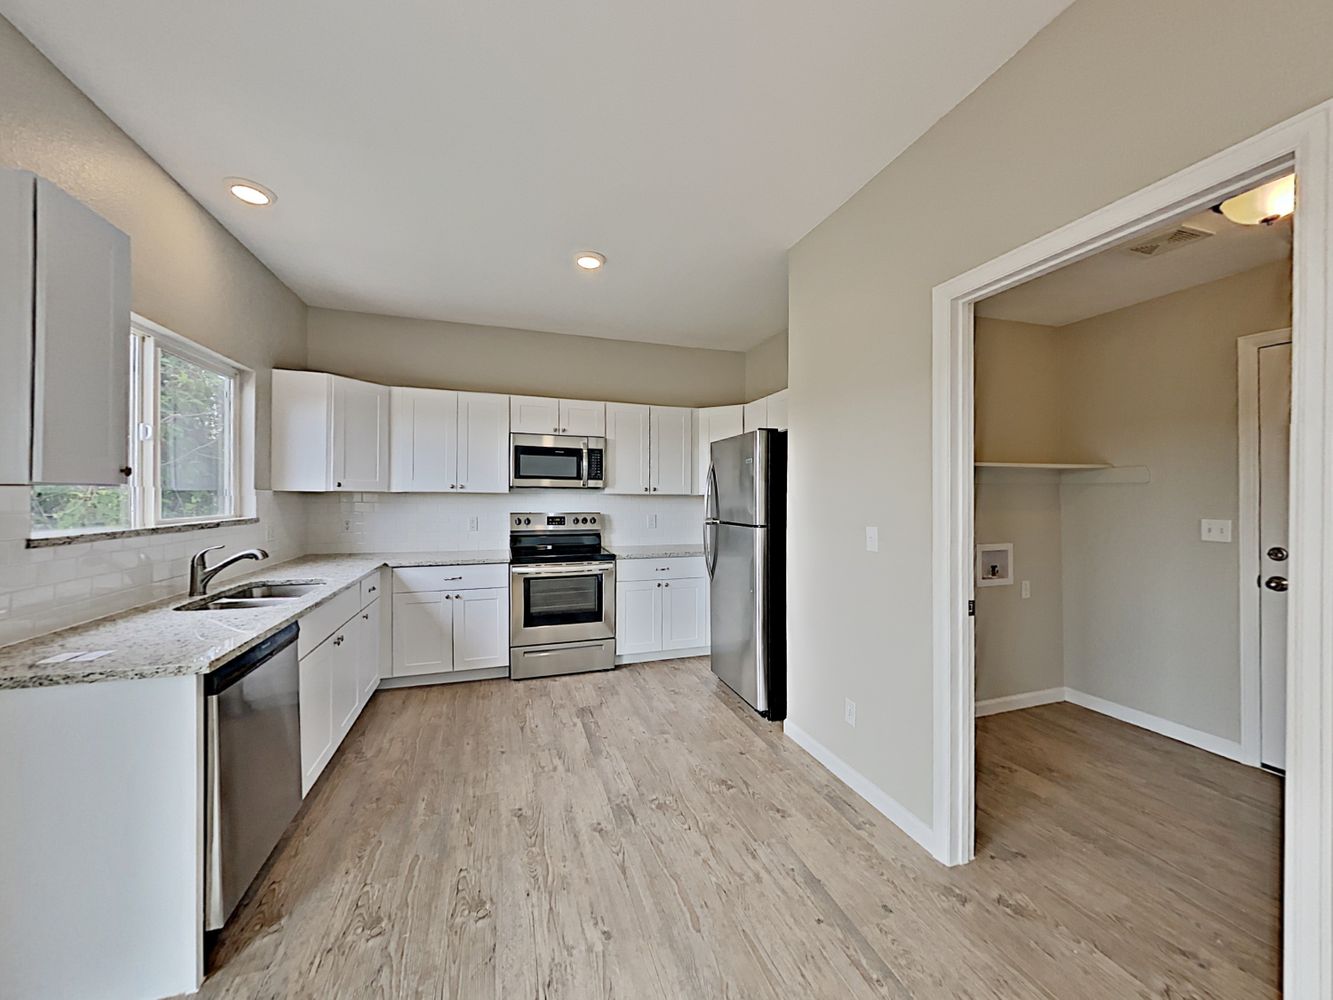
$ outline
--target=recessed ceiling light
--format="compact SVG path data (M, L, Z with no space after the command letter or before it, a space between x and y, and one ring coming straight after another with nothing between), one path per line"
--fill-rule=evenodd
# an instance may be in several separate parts
M228 178L226 182L228 191L237 199L249 205L256 206L267 206L276 201L276 195L269 189L253 181L242 178Z
M604 266L606 259L604 255L595 251L580 251L575 258L575 262L580 268L591 271L597 270Z

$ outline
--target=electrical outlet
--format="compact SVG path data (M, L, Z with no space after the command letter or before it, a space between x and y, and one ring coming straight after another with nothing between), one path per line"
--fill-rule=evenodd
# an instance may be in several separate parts
M878 537L878 528L875 526L867 526L865 530L865 543L867 552L878 552L879 548Z
M1030 581L1026 580L1021 581L1021 599L1029 599L1031 595Z
M469 532L479 532L480 520L478 516L470 516L468 523L468 528Z
M646 525L648 529L656 529L658 525L658 520L657 515L654 513L646 515Z
M1230 543L1232 539L1232 520L1202 519L1200 523L1201 540L1207 542Z
M846 723L850 726L855 727L856 723L856 703L850 699L845 699L844 718Z
M349 519L344 520L344 532L351 532L351 523Z

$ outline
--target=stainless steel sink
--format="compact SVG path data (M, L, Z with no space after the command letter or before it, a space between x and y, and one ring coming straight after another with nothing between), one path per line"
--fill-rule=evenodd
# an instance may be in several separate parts
M268 582L263 581L239 586L180 605L176 610L183 611L215 611L240 610L279 606L298 599L323 585L324 581Z

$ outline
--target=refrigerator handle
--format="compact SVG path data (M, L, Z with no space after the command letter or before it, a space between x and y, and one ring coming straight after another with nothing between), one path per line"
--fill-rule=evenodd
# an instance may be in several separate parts
M717 479L715 465L710 461L707 479L705 510L705 520L717 520L719 517L717 500L718 496Z
M712 519L706 519L703 526L703 546L706 569L709 579L713 580L716 564L716 547L713 543L713 538L716 531L717 522Z

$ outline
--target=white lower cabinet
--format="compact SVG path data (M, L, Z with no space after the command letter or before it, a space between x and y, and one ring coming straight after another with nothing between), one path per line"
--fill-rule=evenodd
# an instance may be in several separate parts
M662 640L663 580L622 582L617 584L616 599L616 655L633 655L662 650Z
M409 568L395 571L393 607L393 676L415 676L502 667L509 663L509 589L507 585L508 567L489 566Z
M309 650L299 660L299 709L302 770L302 795L307 794L350 730L378 684L382 669L384 638L380 599L372 600L340 625L321 637L330 624L321 614L323 609L349 598L352 602L348 610L358 607L357 595L345 593L302 619L302 647Z
M709 645L709 608L707 578L700 576L672 576L672 567L668 563L654 564L645 561L627 564L624 575L648 578L620 580L617 585L616 656L652 660L653 654L689 650L702 650ZM688 564L703 562L696 558Z

